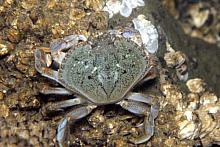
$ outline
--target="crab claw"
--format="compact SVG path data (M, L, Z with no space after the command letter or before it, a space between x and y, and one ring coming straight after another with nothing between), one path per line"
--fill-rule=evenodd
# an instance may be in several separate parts
M52 63L52 59L50 55L51 54L48 54L42 50L40 49L36 49L34 54L35 58L35 67L39 72L42 71L43 66L44 67L49 67Z
M47 58L47 54L43 51L39 49L36 49L34 54L35 58L35 69L45 77L47 77L53 80L58 81L58 72L49 68L47 67L50 66L51 63L49 62L52 62L48 56Z
M83 35L71 35L69 36L68 36L62 39L58 39L52 42L50 46L51 54L53 58L54 61L60 65L65 56L65 53L62 51L65 51L73 47L80 41L85 41L88 39Z
M83 35L71 35L69 36L68 36L62 39L56 40L55 41L51 43L50 47L52 54L58 52L63 51L75 46L79 41L85 41L88 39Z

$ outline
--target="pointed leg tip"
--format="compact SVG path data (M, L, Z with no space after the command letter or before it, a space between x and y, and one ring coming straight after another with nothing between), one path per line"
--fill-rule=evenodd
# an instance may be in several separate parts
M152 136L150 135L145 135L135 138L130 139L131 142L137 145L140 144L146 143L146 142L150 140Z
M68 120L65 118L61 120L58 126L57 131L56 141L57 141L59 146L62 147L66 147L67 145L67 138L69 134L68 125Z
M154 135L153 130L149 132L145 132L141 135L137 137L130 140L132 143L137 144L147 143L152 137Z
M151 114L154 120L155 119L156 119L159 114L160 106L159 102L158 104L157 102L156 104L151 106Z

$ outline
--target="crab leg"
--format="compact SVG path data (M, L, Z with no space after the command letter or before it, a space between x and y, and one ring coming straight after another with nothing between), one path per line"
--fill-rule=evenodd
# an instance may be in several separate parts
M67 114L65 118L60 121L57 131L57 135L56 138L60 147L64 147L68 146L68 142L67 144L69 133L70 135L70 124L71 124L80 119L86 116L90 113L91 113L92 110L98 106L93 105L89 105L87 106L83 106L78 108L74 108L72 111Z
M158 116L159 110L159 103L157 103L153 102L153 100L151 96L147 96L143 94L139 93L132 93L125 99L136 101L145 103L151 105L151 115L152 115L154 119Z
M135 92L131 93L130 94L126 99L140 102L146 103L151 105L152 103L152 97L150 96L145 96L144 94L138 93L133 93Z
M83 104L86 102L84 99L78 97L76 98L70 99L54 103L49 103L45 105L42 109L42 114L44 115L48 113L49 112L58 111L62 111L63 109L64 108L76 105Z
M39 91L42 93L47 95L51 94L64 95L73 95L73 92L67 90L67 89L59 87L53 87L45 86Z
M147 70L145 72L144 76L140 80L138 84L140 85L147 81L154 79L157 77L158 69L156 68L158 65L158 58L154 56L149 54L148 57L148 63L149 61L148 66L149 66Z
M136 86L139 86L146 82L155 78L156 77L156 73L155 68L152 67L154 66L150 66L145 72L143 76L137 81Z
M139 116L147 116L149 108L148 110L148 108L147 104L141 102L133 101L123 100L117 103L118 104L123 108L129 111L130 112L135 114Z
M133 140L134 143L137 144L143 143L147 141L153 136L154 132L154 119L157 117L159 109L159 105L158 104L154 105L151 106L150 112L148 115L148 111L146 103L150 102L152 100L143 99L146 97L142 97L137 95L132 95L134 96L129 98L134 100L131 101L127 100L123 100L118 103L121 107L137 115L144 116L144 135L140 137Z
M150 80L155 79L157 75L156 74L156 69L151 66L150 68L149 66L149 69L145 74L144 78L141 80L139 84L142 84Z

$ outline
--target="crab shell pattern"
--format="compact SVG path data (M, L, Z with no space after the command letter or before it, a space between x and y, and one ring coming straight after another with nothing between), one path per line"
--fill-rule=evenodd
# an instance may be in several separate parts
M153 101L152 97L139 93L132 92L133 87L152 78L150 72L154 71L155 65L154 59L152 54L148 52L142 43L141 37L139 32L132 28L123 28L125 29L107 31L96 37L91 37L87 38L82 35L71 35L53 42L49 48L40 48L35 50L35 68L42 75L59 83L62 87L44 87L41 92L45 94L51 94L74 95L72 99L45 105L43 109L45 111L53 111L62 109L68 107L79 105L79 107L73 108L60 122L57 131L57 139L59 146L68 146L69 127L72 123L86 116L99 105L105 105L114 103L119 105L123 108L139 116L143 116L145 119L143 123L143 133L144 134L131 141L138 144L148 141L154 135L154 121L158 114L159 108L158 103ZM152 105L149 113L148 106ZM51 68L52 64L57 68Z

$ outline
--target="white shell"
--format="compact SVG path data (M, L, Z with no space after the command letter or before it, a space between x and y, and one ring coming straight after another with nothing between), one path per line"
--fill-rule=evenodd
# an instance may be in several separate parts
M107 1L106 5L103 9L103 11L107 11L109 14L109 18L112 18L114 14L116 14L120 11L121 7L121 2L119 1L110 0L108 1Z
M139 6L144 6L145 4L143 0L122 0L122 2L121 2L118 0L109 0L106 2L106 6L103 9L103 11L107 11L109 14L109 18L112 18L114 14L116 14L120 12L121 15L125 17L129 17L131 15L132 11L132 9L133 9Z
M135 29L138 30L141 35L141 38L143 43L145 47L148 52L153 54L154 52L155 54L158 49L158 33L156 28L150 21L146 20L144 15L140 15L136 18L135 18L132 20L134 25Z

